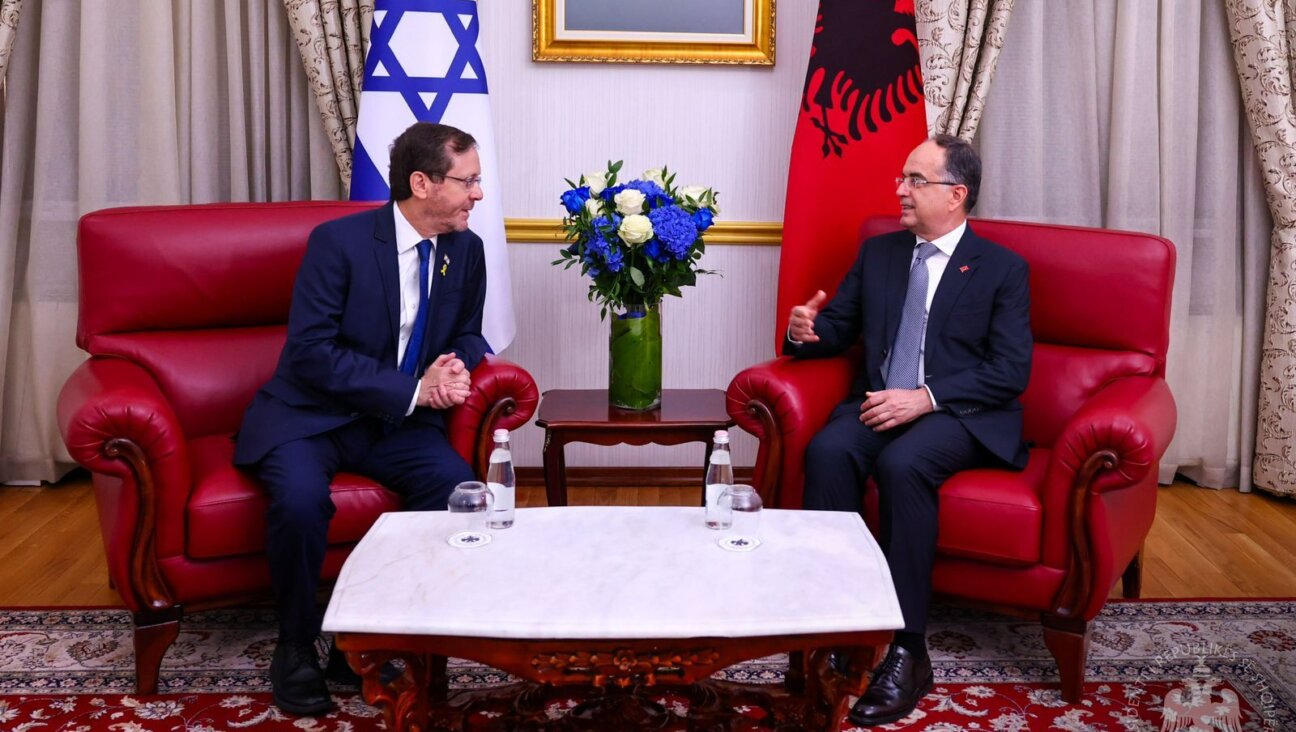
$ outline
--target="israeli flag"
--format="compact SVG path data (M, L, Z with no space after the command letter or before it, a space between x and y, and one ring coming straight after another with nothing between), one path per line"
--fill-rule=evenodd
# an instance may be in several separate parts
M417 121L447 124L468 132L478 141L484 199L473 208L469 225L484 241L488 283L482 333L493 351L500 352L514 340L515 328L497 159L490 113L487 79L478 46L480 26L476 0L376 0L370 43L366 58L354 154L351 201L389 200L389 147L398 135Z

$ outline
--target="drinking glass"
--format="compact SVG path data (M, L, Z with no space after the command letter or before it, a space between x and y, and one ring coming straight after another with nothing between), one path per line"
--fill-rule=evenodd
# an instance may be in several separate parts
M756 539L759 538L759 526L762 503L760 496L750 485L735 484L729 486L721 498L721 504L727 503L732 513L732 523L729 531L734 535Z
M495 499L486 484L479 481L466 481L457 485L448 500L448 510L452 517L452 537L467 535L486 536L486 521Z

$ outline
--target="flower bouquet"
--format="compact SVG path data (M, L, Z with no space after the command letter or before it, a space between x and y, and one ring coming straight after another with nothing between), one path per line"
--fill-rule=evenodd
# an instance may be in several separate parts
M698 274L715 274L698 266L706 248L701 235L711 226L718 211L716 191L704 186L674 187L674 176L665 168L646 170L641 178L619 184L617 179L623 162L608 163L607 170L584 174L561 195L568 245L553 264L570 268L580 264L581 274L590 277L588 299L600 303L600 318L613 314L610 345L609 396L612 405L632 409L650 409L660 403L661 367L660 302L665 295L681 296L680 288L694 285Z

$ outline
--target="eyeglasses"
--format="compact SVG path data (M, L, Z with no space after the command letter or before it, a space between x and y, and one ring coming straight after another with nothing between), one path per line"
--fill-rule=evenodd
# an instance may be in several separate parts
M444 174L444 178L452 179L458 181L463 184L466 188L471 190L474 187L480 187L482 183L482 177L479 175L466 178Z
M942 181L930 181L921 176L915 175L909 175L907 176L899 176L894 179L897 187L903 184L907 185L911 189L916 190L932 184L937 185L954 186L963 185L963 183Z

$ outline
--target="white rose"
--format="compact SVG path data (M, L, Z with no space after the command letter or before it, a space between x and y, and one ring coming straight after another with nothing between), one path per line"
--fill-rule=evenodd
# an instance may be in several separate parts
M606 173L601 171L594 171L582 174L582 182L589 186L591 195L596 196L600 194L606 187Z
M651 239L654 233L651 221L645 216L639 214L627 215L623 220L618 231L619 237L629 245L639 245Z
M659 168L652 168L644 172L641 177L643 180L655 183L660 186L665 187L665 178L663 169Z
M709 190L706 186L696 185L690 185L678 189L679 195L685 199L690 200L697 205L701 206L705 205L705 198Z
M585 208L591 217L597 217L602 215L604 211L604 204L599 198L591 197L585 203Z
M625 189L615 195L614 200L617 208L617 212L625 216L642 213L645 201L645 196L639 191L632 189Z

